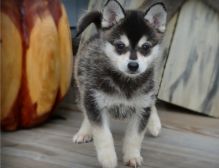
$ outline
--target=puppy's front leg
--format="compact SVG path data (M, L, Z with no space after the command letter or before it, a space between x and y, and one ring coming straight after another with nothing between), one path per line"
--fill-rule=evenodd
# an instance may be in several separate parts
M91 92L89 92L85 95L84 102L84 103L88 118L90 120L92 132L93 136L94 144L96 148L98 160L102 166L104 168L115 168L117 165L117 158L114 146L113 138L110 130L107 116L105 111L100 111L99 107L98 106L98 102L96 102L95 98Z
M98 159L101 164L104 168L115 168L117 165L117 157L115 151L112 135L109 129L109 127L104 124L103 126L94 126L92 127L93 133L94 143L96 148L97 154Z
M132 167L136 167L141 166L143 159L141 156L140 151L141 153L141 145L146 131L146 127L151 111L151 107L140 110L143 111L136 114L136 115L132 117L128 125L125 136L124 140L123 151L124 155L123 157L124 163L128 166Z
M92 133L90 121L88 119L86 114L84 114L84 118L80 128L78 132L73 136L73 142L76 143L80 144L83 143L87 143L92 141Z

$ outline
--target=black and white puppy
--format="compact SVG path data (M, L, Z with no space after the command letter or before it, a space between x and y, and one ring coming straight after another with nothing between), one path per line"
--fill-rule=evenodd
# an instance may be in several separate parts
M157 136L161 130L161 125L155 105L155 85L154 74L155 60L158 55L160 41L165 30L167 14L164 5L159 3L153 5L144 13L140 11L132 10L125 11L119 3L115 0L109 0L105 6L102 12L95 11L89 12L79 20L78 30L80 34L89 24L94 23L99 31L94 35L80 47L76 58L75 75L80 94L80 102L81 108L84 113L84 119L80 129L73 139L74 143L82 143L91 141L93 138L96 149L99 162L105 168L113 168L117 166L117 158L114 146L113 138L109 126L109 116L120 119L128 118L129 120L124 140L123 152L124 156L123 158L126 165L133 167L140 166L143 160L140 153L142 140L147 129L152 135Z

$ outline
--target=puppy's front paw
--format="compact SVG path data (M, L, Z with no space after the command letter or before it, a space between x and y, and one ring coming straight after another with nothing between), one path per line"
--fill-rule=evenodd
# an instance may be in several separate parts
M138 156L131 156L133 157L128 156L124 156L124 162L126 166L132 167L136 168L142 165L143 159L140 155L136 155Z
M84 143L88 143L92 141L93 139L91 134L84 134L79 132L77 133L73 136L73 142L79 144Z
M98 155L98 159L100 163L103 168L116 168L117 164L117 157L115 152L114 149L102 149L99 151L97 151Z

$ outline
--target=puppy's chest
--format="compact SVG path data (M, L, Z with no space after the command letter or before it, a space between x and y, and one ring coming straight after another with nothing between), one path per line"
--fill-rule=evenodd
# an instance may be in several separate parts
M129 99L123 96L114 94L115 95L110 95L100 91L95 93L95 98L100 109L102 110L106 110L115 118L125 118L129 117L133 114L137 113L141 113L144 109L145 108L151 106L154 102L152 95L154 93L150 93L145 95L138 94L140 95L133 97Z

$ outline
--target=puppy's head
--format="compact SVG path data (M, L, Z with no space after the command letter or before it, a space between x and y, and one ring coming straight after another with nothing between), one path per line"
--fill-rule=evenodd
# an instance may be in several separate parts
M162 35L165 30L167 13L163 5L159 3L152 6L145 13L138 11L125 11L122 7L118 2L114 0L109 0L102 12L102 17L101 26L103 30L102 36L106 42L104 46L104 50L105 54L109 57L113 65L121 71L127 75L131 76L135 76L140 74L146 71L151 65L153 61L156 57L158 53L159 43Z
M113 66L125 74L131 76L136 76L146 71L151 65L153 61L156 57L158 53L159 45L163 32L164 34L166 23L167 13L163 4L159 3L152 5L144 14L144 12L132 10L128 11L124 10L119 2L115 0L108 0L102 12L94 11L89 13L83 17L82 17L78 27L78 33L80 34L90 23L94 23L99 31L102 39L105 43L103 49L106 55L111 61Z

